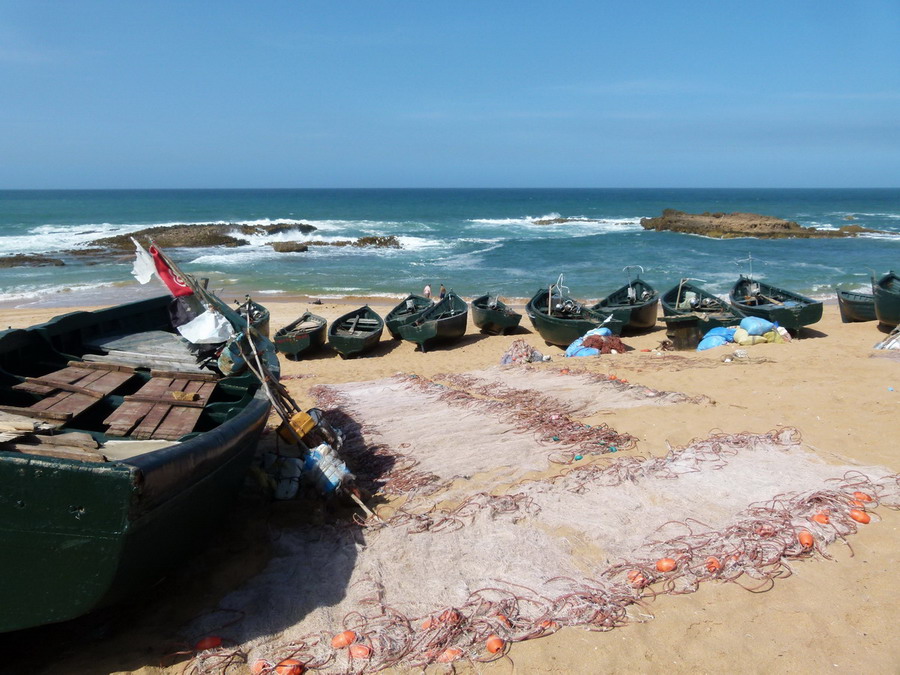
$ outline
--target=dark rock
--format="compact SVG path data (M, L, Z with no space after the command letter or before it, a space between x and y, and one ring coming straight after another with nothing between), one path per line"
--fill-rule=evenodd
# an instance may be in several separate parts
M64 266L65 264L62 259L53 258L39 254L17 254L13 255L0 257L0 268L25 267L48 266Z
M820 230L810 227L804 227L793 221L789 221L770 216L747 213L714 213L690 214L672 209L666 209L661 217L641 219L641 226L648 230L680 232L716 238L754 237L759 238L832 238L851 237L863 233L876 233L891 234L854 225L843 226L836 230Z
M94 246L103 246L113 249L134 251L134 245L131 239L133 237L144 244L151 237L161 248L225 247L234 247L248 245L249 241L229 234L235 231L236 226L228 224L210 224L208 225L190 225L160 226L149 228L132 233L99 239L91 242Z
M366 236L358 239L351 245L358 247L362 247L371 246L375 247L402 248L397 237L392 235L393 236Z
M291 232L298 232L304 234L308 234L318 229L314 225L303 223L282 223L280 222L269 225L251 225L247 224L241 225L239 229L240 233L247 235L264 234L279 234Z
M289 241L287 242L272 242L271 245L274 250L279 253L292 252L304 252L308 251L308 246L301 242L293 242Z

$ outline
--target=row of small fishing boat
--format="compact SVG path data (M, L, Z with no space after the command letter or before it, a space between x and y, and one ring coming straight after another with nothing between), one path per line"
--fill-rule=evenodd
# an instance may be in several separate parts
M549 344L567 346L590 330L605 326L614 334L645 331L655 327L660 304L667 325L695 317L703 330L738 324L746 316L756 316L779 324L794 333L821 320L822 302L744 275L734 283L726 300L706 291L695 279L685 278L662 294L638 275L592 306L573 298L560 275L557 282L539 290L526 304L526 312L538 333ZM379 341L386 326L392 338L414 342L424 352L432 343L457 339L465 335L468 304L451 291L445 298L436 303L422 295L410 294L382 318L367 305L350 311L333 322L329 329L324 318L308 312L274 334L273 343L290 360L327 343L344 358L370 351ZM867 294L838 290L838 300L844 322L875 320L891 328L900 322L900 277L890 271L877 281L873 279L873 294ZM487 294L474 299L471 304L472 322L485 333L506 334L519 326L521 316L495 296ZM256 311L253 315L268 318L268 313Z
M273 339L276 349L290 360L296 360L303 354L323 346L326 342L345 359L368 352L378 344L386 326L393 339L414 342L423 352L436 342L449 342L462 337L466 333L469 305L452 291L437 302L416 294L410 294L383 318L367 305L348 312L337 319L328 328L326 319L307 311L295 321L276 332ZM518 327L521 316L495 296L484 295L472 301L472 318L476 326L484 332L498 334L509 332Z
M878 279L872 278L872 293L866 293L837 289L838 303L842 321L846 323L871 321L876 320L885 327L891 328L900 324L900 277L894 271L890 271Z
M655 326L660 304L667 324L694 317L705 330L738 324L746 316L758 316L777 323L795 333L803 327L817 322L822 317L822 303L794 292L755 280L751 277L741 275L730 291L727 301L703 289L694 279L685 278L662 294L638 276L595 304L589 306L572 297L560 279L548 288L542 288L529 301L526 310L535 328L546 342L565 347L591 329L606 327L614 334L645 331Z

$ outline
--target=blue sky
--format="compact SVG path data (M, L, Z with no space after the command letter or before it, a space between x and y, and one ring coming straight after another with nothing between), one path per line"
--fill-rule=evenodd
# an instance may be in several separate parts
M168 2L0 0L0 188L309 187L851 187L900 185L900 1L845 2L498 2L482 1Z

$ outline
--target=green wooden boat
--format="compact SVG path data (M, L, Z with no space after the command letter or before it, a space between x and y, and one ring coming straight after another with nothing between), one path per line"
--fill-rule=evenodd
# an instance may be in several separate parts
M685 278L676 285L662 294L660 298L660 302L665 317L694 316L699 319L701 335L714 327L728 327L738 325L745 315L725 301Z
M623 322L624 329L629 329L635 331L642 331L655 327L657 320L659 300L659 292L646 282L639 278L635 278L594 305L592 309L606 313L612 313L615 318Z
M605 326L614 334L620 334L624 322L610 313L606 313L586 307L580 302L570 297L565 287L555 283L549 288L541 288L531 299L526 306L526 313L537 331L548 344L567 347L578 338L582 337L590 330Z
M262 305L252 300L250 296L246 296L245 302L238 304L237 313L246 319L249 314L250 320L250 325L260 334L268 338L270 335L270 311Z
M74 312L26 329L0 331L0 423L8 433L0 435L0 633L69 620L153 586L203 539L202 534L219 528L224 512L242 485L270 411L270 402L252 373L225 377L199 367L190 345L171 328L168 310L172 298L166 296L90 312ZM260 337L255 342L262 363L277 377L278 359L270 342ZM232 326L239 329L240 317L223 303ZM172 391L182 391L182 401L175 398Z
M300 317L286 326L278 330L272 340L275 348L289 360L297 360L301 354L312 351L324 345L326 340L327 320L308 311L303 313Z
M471 304L471 311L474 324L483 332L495 334L505 334L513 331L519 326L522 315L514 311L498 298L487 294L474 299Z
M729 299L732 306L745 315L760 317L772 322L776 322L793 333L797 333L802 327L816 323L821 319L823 308L822 302L814 300L803 295L756 280L751 277L741 275L730 290Z
M437 342L449 342L461 338L466 332L467 324L468 304L451 290L444 298L423 312L415 321L399 326L398 330L403 340L416 343L423 353L428 347Z
M397 340L401 339L399 331L399 326L416 320L423 312L434 304L430 298L414 294L410 294L387 314L385 318L385 323L392 337Z
M873 291L876 317L881 325L891 328L900 324L900 277L891 270L877 281L873 280Z
M379 343L384 327L384 320L366 304L345 314L334 321L328 330L328 339L330 346L344 358L355 357L372 349Z
M836 290L839 310L842 322L846 323L855 322L864 322L876 320L874 295L875 294L849 291L837 288Z

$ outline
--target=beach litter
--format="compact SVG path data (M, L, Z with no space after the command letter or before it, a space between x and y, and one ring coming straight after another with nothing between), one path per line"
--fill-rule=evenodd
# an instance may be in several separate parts
M514 341L502 356L500 360L500 365L520 364L547 361L551 360L551 357L542 353L529 345L525 340L520 338Z
M877 508L900 508L900 478L879 467L830 465L804 446L797 430L782 427L766 433L712 434L651 458L611 450L635 450L634 439L606 426L581 424L574 415L621 395L634 396L639 385L531 367L422 378L409 376L317 388L316 395L332 424L344 430L346 458L359 480L401 498L382 512L383 523L339 522L297 525L277 532L268 566L183 630L193 636L216 634L237 645L248 662L279 663L288 658L321 672L374 672L389 667L420 668L432 663L483 662L505 657L511 644L552 634L564 626L606 631L650 618L647 602L657 594L688 594L707 581L731 582L759 592L791 573L794 561L815 555L829 557L827 546L877 522ZM196 654L191 665L202 674L221 661L215 651ZM583 456L583 461L547 474L562 451ZM692 399L671 393L644 397L648 403L670 396L669 404L696 405ZM575 396L574 382L594 393L594 402ZM540 397L527 385L541 382Z

